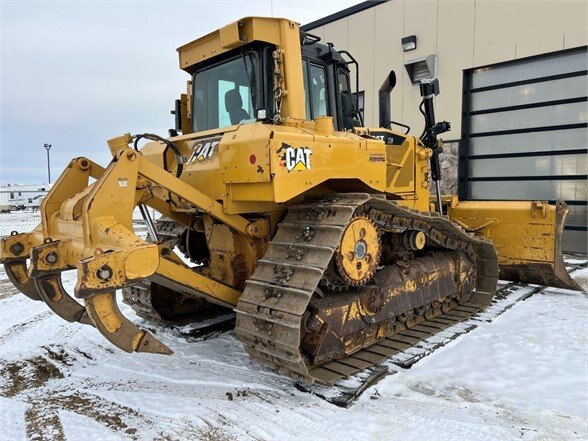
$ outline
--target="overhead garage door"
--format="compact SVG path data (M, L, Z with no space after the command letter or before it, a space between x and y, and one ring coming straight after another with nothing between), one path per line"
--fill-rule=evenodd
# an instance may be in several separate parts
M564 235L563 247L565 251L587 252L587 213L588 183L587 179L588 127L588 51L584 48L566 51L474 69L464 73L462 139L460 145L459 186L460 198L470 200L565 200L571 209Z

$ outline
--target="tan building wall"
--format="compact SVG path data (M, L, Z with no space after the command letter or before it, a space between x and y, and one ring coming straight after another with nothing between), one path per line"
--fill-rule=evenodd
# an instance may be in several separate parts
M420 95L418 85L412 85L404 67L405 61L429 55L437 55L437 75L440 81L441 94L437 97L436 112L439 120L449 120L452 124L452 131L444 135L444 139L459 139L461 132L461 115L463 71L472 68L585 45L588 43L588 2L584 0L513 1L489 0L392 0L307 31L322 37L323 42L333 42L336 49L348 49L360 63L360 89L365 90L366 98L365 113L366 125L377 126L378 118L377 92L388 71L395 69L397 76L397 85L391 96L392 119L407 123L413 127L412 134L421 134L423 119L418 110ZM410 35L417 35L417 49L406 53L402 51L401 38Z

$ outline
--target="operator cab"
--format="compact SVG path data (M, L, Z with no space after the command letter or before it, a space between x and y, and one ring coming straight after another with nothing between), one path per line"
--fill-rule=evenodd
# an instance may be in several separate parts
M272 55L276 48L271 44L255 42L229 52L220 59L216 57L210 60L197 64L192 74L192 132L198 132L254 122L260 120L271 122L276 112L276 104L274 98L274 60ZM301 43L303 76L306 106L306 120L312 120L319 116L332 116L336 130L345 131L361 125L356 103L350 88L349 71L348 64L354 63L345 61L339 52L335 51L332 45L321 44L319 38L301 31Z
M348 65L355 64L357 70L357 64L347 51L336 51L331 43L324 44L320 43L320 38L309 33L301 32L301 46L303 62L303 71L306 107L306 119L311 120L319 116L332 116L336 130L342 131L349 130L362 125L357 98L357 94L352 93L350 85L350 72ZM346 61L341 54L347 54L351 61Z

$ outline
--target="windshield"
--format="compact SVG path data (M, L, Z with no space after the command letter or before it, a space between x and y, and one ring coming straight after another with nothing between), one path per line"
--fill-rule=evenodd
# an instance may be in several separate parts
M193 132L225 127L255 120L255 110L259 107L257 102L258 92L257 78L258 60L256 52L250 51L223 62L196 72L193 81L194 94L193 99Z

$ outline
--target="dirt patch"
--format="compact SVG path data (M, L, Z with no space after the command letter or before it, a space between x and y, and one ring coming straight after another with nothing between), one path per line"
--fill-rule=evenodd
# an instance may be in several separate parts
M464 400L471 403L476 403L484 401L482 400L481 400L475 392L467 388L457 388L455 391L458 396Z
M65 391L55 393L51 392L47 394L32 394L25 399L30 405L25 414L25 421L27 437L32 440L42 441L47 440L64 439L64 433L59 417L59 410L67 410L92 419L118 433L126 435L130 439L139 439L136 428L130 426L127 421L141 421L141 426L149 425L153 426L153 422L145 421L138 412L130 408L118 405L95 396L76 392L72 394Z
M28 390L38 388L42 386L51 379L61 379L65 377L58 368L42 356L40 356L27 360L10 363L2 362L3 366L0 369L0 374L5 380L0 390L0 395L9 398Z
M69 376L66 368L75 364L75 359L65 352L63 347L43 347L47 355L16 362L3 362L0 373L4 380L0 389L0 396L8 398L16 397L29 405L25 413L25 421L27 437L32 440L46 440L63 439L64 435L58 414L61 409L71 411L90 418L108 427L133 439L137 429L128 425L125 421L134 420L144 420L138 412L130 408L118 405L95 396L78 392L72 393L66 390L56 390L45 385L51 380L61 380ZM63 388L63 383L55 383L59 389ZM64 371L56 366L63 365Z
M131 408L101 398L91 393L78 390L72 390L68 387L69 367L76 364L76 354L69 354L60 346L44 346L45 355L15 362L0 361L0 375L3 381L0 382L0 396L20 400L28 406L25 412L25 426L28 439L37 441L65 439L65 434L58 415L61 410L69 411L91 419L129 439L144 439L144 430L151 430L156 433L158 421ZM226 438L208 438L210 439L230 439ZM50 380L56 380L49 385ZM162 438L166 435L161 433Z
M137 421L143 420L144 425L146 422L140 413L133 409L128 407L118 405L112 402L104 400L96 396L77 392L73 394L62 392L46 398L47 401L44 404L56 410L63 409L71 411L90 418L108 427L114 431L124 433L128 436L134 439L137 429L128 425L127 422L130 419Z
M25 413L25 429L27 437L30 440L36 441L53 440L64 440L65 436L63 428L57 413L47 413L42 405L34 405L27 409Z
M52 346L43 346L43 348L47 353L48 358L52 360L65 366L73 366L76 360L70 356L61 346L56 346L50 345Z
M458 398L471 403L477 403L483 401L478 395L477 393L465 387L456 387L452 386L440 389L435 389L421 383L418 383L413 385L409 385L410 389L416 392L429 396L439 397L448 401L454 401Z
M235 441L238 439L218 427L208 426L198 432L198 439L205 441Z

